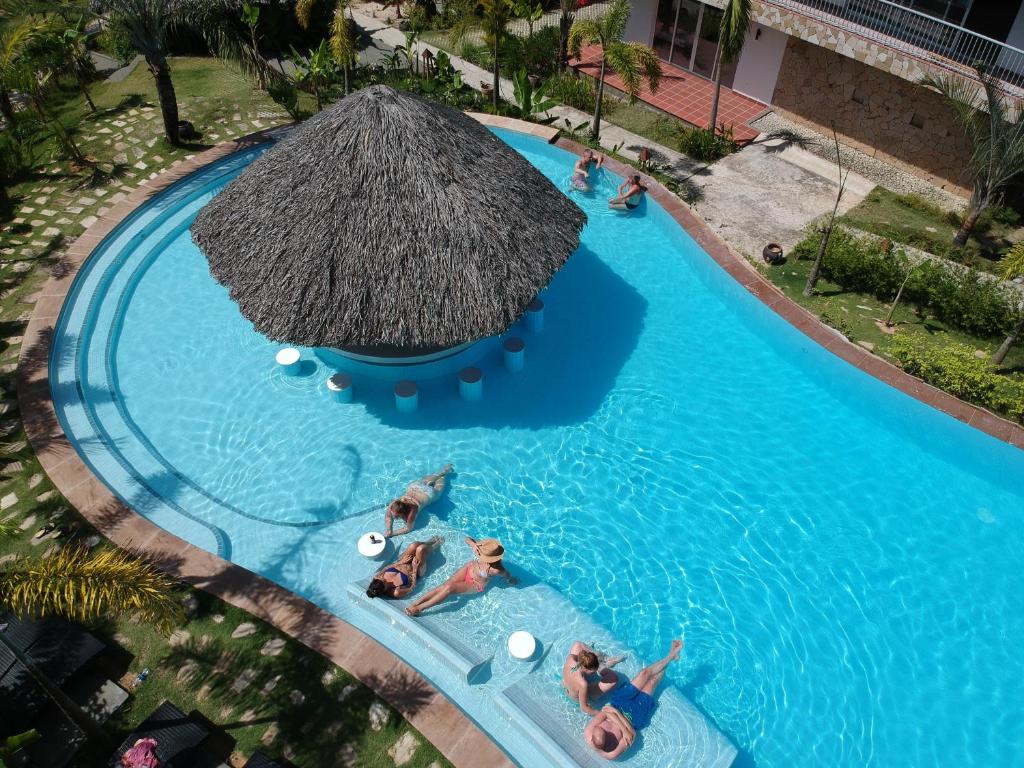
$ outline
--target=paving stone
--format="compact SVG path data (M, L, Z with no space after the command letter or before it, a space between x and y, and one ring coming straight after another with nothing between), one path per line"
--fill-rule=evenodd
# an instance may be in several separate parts
M44 503L56 497L56 491L54 490L44 492L36 497L36 501L40 503Z
M342 764L346 768L352 768L358 764L358 753L354 745L350 742L346 742L341 748L339 754Z
M291 744L285 743L282 748L282 754L285 759L290 761L294 761L297 755L295 750Z
M219 674L223 674L227 672L234 660L234 657L232 653L228 651L223 651L217 662L212 672Z
M224 705L226 706L222 706L219 712L219 718L223 721L228 719L233 711L233 707L229 705Z
M21 559L21 555L15 553L11 553L6 555L0 556L0 565L14 562Z
M75 215L79 214L85 209L80 206L71 206L66 209L68 213Z
M225 617L221 614L214 614L211 618L215 624L220 624L224 622Z
M248 723L253 721L257 719L258 715L257 711L252 709L248 709L238 716L238 720L244 723Z
M321 677L321 683L324 687L328 687L333 683L336 678L337 674L335 669L331 669L323 673Z
M201 650L203 650L210 646L213 640L212 635L206 634L202 635L197 643L197 647Z
M41 558L46 559L50 557L58 552L62 549L62 544L58 542L53 544L46 550L42 553Z
M51 218L57 215L56 211L49 209L43 209L41 212L42 215Z
M232 639L239 639L253 635L256 631L256 626L251 622L245 622L238 625L232 633L231 636Z
M289 694L289 700L296 706L301 705L305 700L305 695L300 691L294 688Z
M82 227L87 229L88 228L95 224L97 220L97 216L87 216L80 222Z
M355 684L347 684L342 689L337 696L338 702L343 702L359 689L359 686Z
M230 687L230 691L236 694L240 694L251 685L257 676L257 670L248 668L237 676Z
M208 698L212 690L212 684L208 682L203 684L196 694L197 700L202 701Z
M191 633L189 631L182 629L176 629L171 634L167 643L172 647L179 647L187 643L191 637Z
M0 501L0 510L6 509L12 506L18 502L18 498L16 494L12 492L4 496Z
M181 602L187 616L191 617L197 612L199 605L198 600L194 594L190 593L184 596Z
M3 450L9 453L17 453L27 447L27 441L22 440L14 443L3 446L2 447Z
M133 167L134 167L140 170L146 170L148 167L146 163L140 160L139 162L135 163Z
M282 652L286 645L286 641L281 638L273 638L275 639L268 640L260 650L260 654L263 656L277 656Z
M368 718L371 729L375 731L381 731L387 723L390 717L390 711L380 700L376 700L371 703L368 712Z
M101 536L97 534L93 534L88 537L83 541L84 545L87 549L91 549L98 545L101 540Z
M23 463L20 461L16 461L8 464L4 467L3 472L4 475L11 475L19 473L23 471L24 467Z
M265 746L270 746L278 735L279 731L279 727L277 722L272 722L260 738L261 743Z
M411 731L406 731L395 743L392 747L388 749L388 753L397 767L403 766L411 761L420 743L416 738Z
M281 679L281 675L276 675L265 683L261 690L261 694L265 695L269 694L276 686Z
M176 681L178 685L182 685L191 681L192 679L199 670L199 665L197 661L193 659L187 659L180 668L176 676Z

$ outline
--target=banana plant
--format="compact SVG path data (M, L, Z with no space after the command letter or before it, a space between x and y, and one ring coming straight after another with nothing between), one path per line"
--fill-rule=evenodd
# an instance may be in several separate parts
M520 68L513 76L514 96L519 117L547 124L554 122L555 117L539 118L556 105L556 101L546 98L546 83L535 88L532 84L525 68Z
M530 0L515 0L512 7L513 15L517 18L526 21L528 28L528 37L532 38L534 33L534 24L542 18L544 14L544 9L542 4L533 2Z
M297 85L312 94L315 99L318 113L323 107L324 95L334 81L337 70L337 65L334 59L327 40L323 39L317 48L311 50L309 56L304 56L292 48L292 60L296 67L296 72L294 78Z

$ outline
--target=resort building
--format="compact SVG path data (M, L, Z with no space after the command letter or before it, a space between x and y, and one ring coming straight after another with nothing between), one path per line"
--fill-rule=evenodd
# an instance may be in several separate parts
M919 85L925 75L957 74L976 80L973 64L984 64L1011 101L1024 94L1024 3L1020 0L899 0L754 0L754 22L739 59L723 66L722 81L731 91L725 92L718 122L733 126L738 139L753 138L745 123L768 107L790 120L827 133L835 126L842 142L956 193L965 193L963 173L968 146L938 94ZM652 105L699 125L709 118L710 86L693 78L713 78L722 0L635 0L626 37L652 45L667 65L663 93L643 97Z

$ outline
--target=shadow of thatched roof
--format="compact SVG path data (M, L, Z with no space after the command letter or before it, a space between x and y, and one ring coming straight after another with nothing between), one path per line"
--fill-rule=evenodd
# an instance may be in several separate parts
M228 287L241 311L261 333L276 341L315 347L415 351L445 348L499 333L513 323L578 246L586 215L527 161L486 128L459 111L386 86L374 86L350 95L302 125L251 165L200 212L191 228L195 241L206 254L214 277Z

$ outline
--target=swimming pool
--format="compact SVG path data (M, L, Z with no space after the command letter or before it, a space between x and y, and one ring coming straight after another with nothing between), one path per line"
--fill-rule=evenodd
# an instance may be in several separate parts
M1004 758L1022 742L1024 602L1019 566L1024 500L1024 454L912 400L839 361L772 314L723 273L652 200L631 217L606 211L604 201L618 181L606 175L594 197L576 197L590 218L579 249L545 293L547 327L538 335L523 330L528 364L520 375L505 373L493 342L477 348L486 393L479 404L459 401L450 369L420 371L420 411L409 416L394 412L389 385L404 374L355 366L355 403L333 403L322 386L337 364L304 349L305 374L291 379L274 369L276 346L256 335L209 273L186 228L198 209L254 156L251 152L221 162L152 203L109 239L81 273L61 317L50 366L56 407L68 434L100 478L141 513L182 537L265 575L380 636L389 626L359 613L346 597L348 585L368 570L351 552L354 535L379 520L380 506L408 480L452 460L458 470L446 500L428 511L428 528L449 532L441 578L464 556L453 530L501 538L526 590L496 590L436 619L491 648L520 617L544 612L533 585L551 586L547 624L530 628L554 649L575 633L587 638L603 631L646 661L660 656L672 637L685 632L688 650L670 678L757 766L982 765ZM548 764L527 736L504 729L492 693L517 686L563 710L555 682L494 662L490 680L467 687L432 655L390 636L387 642L451 696L525 766ZM527 136L498 133L562 187L572 163L570 155ZM658 718L632 764L685 765L681 740L658 728ZM570 620L555 598L579 610Z

